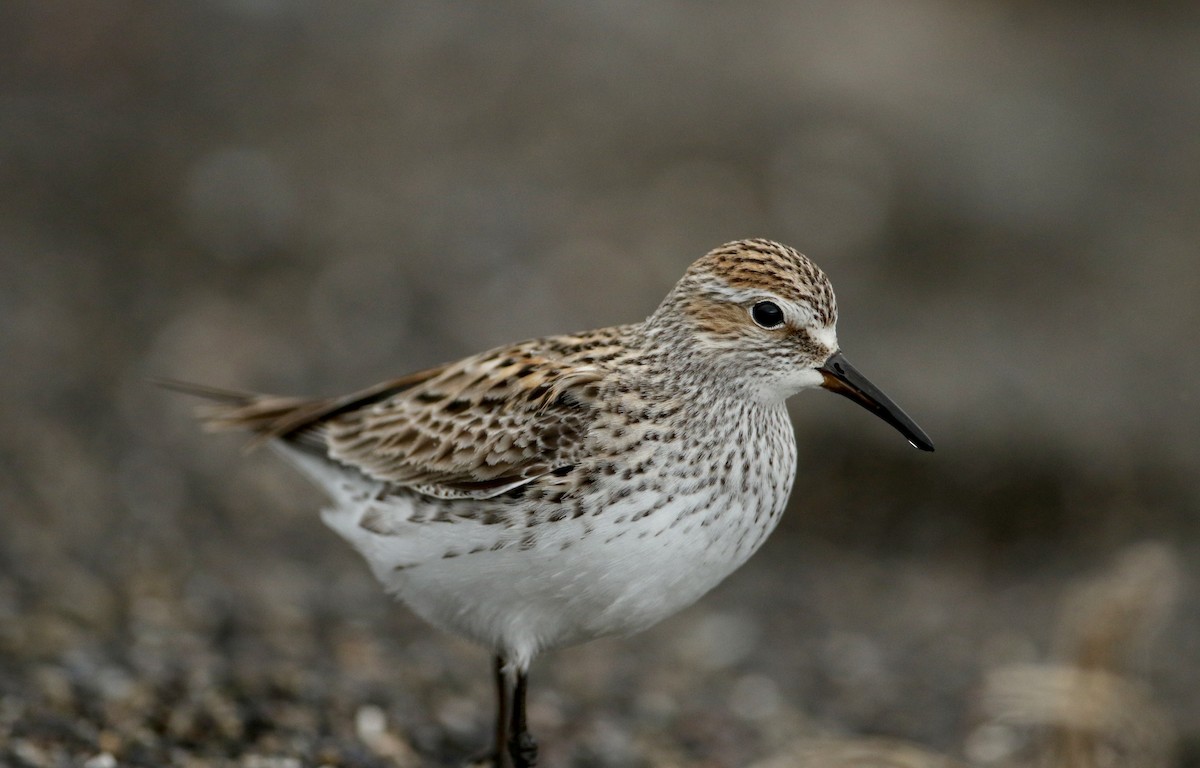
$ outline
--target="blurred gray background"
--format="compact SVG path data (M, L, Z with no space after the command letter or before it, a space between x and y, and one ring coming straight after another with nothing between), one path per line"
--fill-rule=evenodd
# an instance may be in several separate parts
M1195 3L913 1L432 4L216 0L187 3L6 2L0 8L0 728L0 761L21 765L257 765L451 765L486 739L491 705L486 653L428 629L386 599L356 557L318 521L319 496L267 453L242 454L238 438L200 435L185 400L149 386L151 375L291 394L335 394L516 339L636 320L649 313L693 258L732 238L764 236L793 245L823 265L837 289L846 355L929 431L939 451L925 456L848 401L808 392L793 401L801 461L790 513L761 554L696 607L641 636L562 651L535 667L531 718L549 765L802 765L809 740L887 737L978 765L1105 765L1097 755L1149 755L1147 765L1200 765L1200 396L1200 7ZM1098 670L1143 698L1113 706L1137 726L1068 725L1071 682L1041 700L1033 689L1056 676ZM1015 664L1044 671L1017 685L1034 703L1014 715L993 691Z

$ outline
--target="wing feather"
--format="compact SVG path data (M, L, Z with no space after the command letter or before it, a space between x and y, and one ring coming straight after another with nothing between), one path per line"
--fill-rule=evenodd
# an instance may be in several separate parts
M245 428L255 433L257 442L281 439L378 480L439 498L491 498L578 461L584 454L587 434L595 418L599 387L608 370L587 362L575 362L540 342L525 342L393 380L342 398L309 400L229 391L171 381L159 381L162 385L216 401L205 413L206 423L216 429Z
M324 423L323 432L330 457L383 481L407 486L424 494L445 498L486 498L511 490L578 459L593 417L597 390L591 386L603 380L604 371L593 365L575 365L516 346L452 364L410 389L365 407L344 412Z

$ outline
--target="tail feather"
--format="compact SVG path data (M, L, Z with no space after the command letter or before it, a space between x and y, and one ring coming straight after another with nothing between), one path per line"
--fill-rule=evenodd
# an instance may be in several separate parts
M431 379L444 369L438 367L390 380L341 398L311 399L270 395L212 387L168 378L152 379L153 383L165 388L212 401L199 415L206 428L213 430L242 429L251 431L255 436L250 448L277 438L322 455L327 450L322 427L323 422L351 410L364 407L400 394Z
M315 418L328 411L331 401L326 399L310 399L269 395L214 387L171 379L154 379L153 383L164 388L205 399L211 402L199 410L198 416L206 428L214 431L237 429L248 430L255 435L251 448L275 438L306 442L305 428L311 426Z

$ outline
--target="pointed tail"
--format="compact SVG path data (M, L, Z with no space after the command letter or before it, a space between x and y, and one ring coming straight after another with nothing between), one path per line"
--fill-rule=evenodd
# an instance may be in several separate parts
M206 429L213 431L240 429L251 431L256 437L251 443L251 448L275 438L291 439L302 437L298 433L311 426L314 417L328 410L331 401L269 395L214 387L166 378L154 378L151 382L163 388L208 400L208 404L201 407L197 414Z

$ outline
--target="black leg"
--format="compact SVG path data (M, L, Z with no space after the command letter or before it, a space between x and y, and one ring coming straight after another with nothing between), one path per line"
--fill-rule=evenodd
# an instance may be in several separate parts
M536 768L537 746L527 727L526 711L527 672L508 665L501 656L496 656L494 662L494 676L497 693L497 716L493 750L474 759L472 763L489 762L496 768Z
M498 655L494 658L494 678L497 694L497 717L494 735L494 761L497 768L503 765L503 759L507 750L508 732L510 713L510 694L504 669L504 659Z
M495 728L492 747L472 757L468 764L472 766L483 765L493 768L508 768L508 737L510 722L510 711L511 693L507 675L504 672L504 659L497 655L494 659L494 681L497 694L497 703Z
M532 768L536 765L537 751L537 745L527 728L526 719L526 706L527 672L523 670L517 670L515 683L513 687L511 728L508 749L513 761L514 768Z

